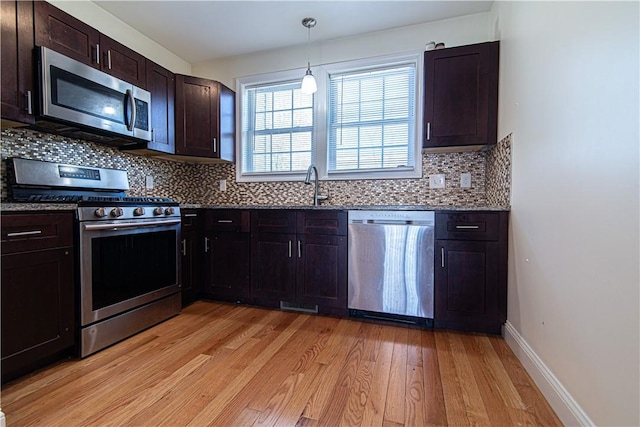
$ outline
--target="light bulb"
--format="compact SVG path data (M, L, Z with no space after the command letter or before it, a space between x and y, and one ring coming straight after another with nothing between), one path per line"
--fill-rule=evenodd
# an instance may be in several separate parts
M301 92L304 94L312 94L317 92L317 84L314 76L313 76L309 67L307 70L305 75L302 81L301 88Z

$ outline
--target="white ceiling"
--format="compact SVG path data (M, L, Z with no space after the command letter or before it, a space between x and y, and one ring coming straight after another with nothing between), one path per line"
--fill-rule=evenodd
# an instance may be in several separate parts
M320 1L303 0L291 1L159 1L137 0L129 1L93 0L96 4L186 61L192 64L220 58L303 44L307 42L307 29L300 24L304 17L314 17L318 23L311 31L311 44L320 40L328 40L471 14L489 11L493 1L372 1L366 0L334 1L330 0Z

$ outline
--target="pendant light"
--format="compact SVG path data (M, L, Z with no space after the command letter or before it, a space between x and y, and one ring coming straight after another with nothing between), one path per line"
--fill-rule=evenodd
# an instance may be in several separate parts
M302 94L314 94L317 90L317 84L315 78L312 73L310 67L310 55L309 51L310 35L310 29L316 26L317 21L313 18L306 17L302 21L302 25L308 29L308 39L307 43L308 57L308 67L306 71L305 75L302 81L301 90Z

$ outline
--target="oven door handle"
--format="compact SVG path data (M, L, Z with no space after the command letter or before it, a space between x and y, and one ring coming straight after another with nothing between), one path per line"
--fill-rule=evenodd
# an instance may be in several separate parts
M145 222L125 222L114 224L83 224L84 230L90 231L103 230L111 230L116 231L120 229L131 228L153 227L156 226L169 226L173 225L180 224L181 220L176 220L151 221Z

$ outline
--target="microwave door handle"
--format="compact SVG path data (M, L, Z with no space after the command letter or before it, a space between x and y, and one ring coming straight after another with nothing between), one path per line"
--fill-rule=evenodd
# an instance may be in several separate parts
M129 115L125 113L125 121L128 131L132 131L134 127L136 116L135 104L135 100L131 89L127 89L125 94L126 100L129 103L129 107L131 112L131 120L127 122L127 119Z

